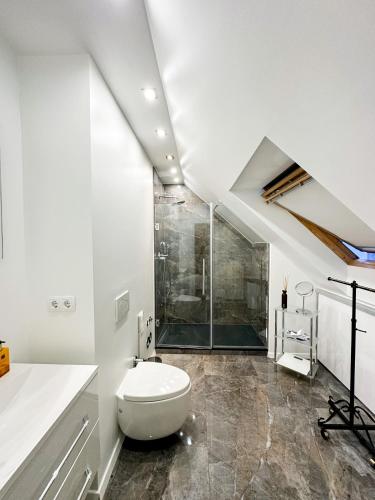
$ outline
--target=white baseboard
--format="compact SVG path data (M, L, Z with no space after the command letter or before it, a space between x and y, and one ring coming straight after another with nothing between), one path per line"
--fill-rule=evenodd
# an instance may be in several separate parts
M102 477L99 485L98 490L90 490L87 496L86 500L101 500L103 499L111 477L113 471L118 459L124 439L124 435L122 433L118 439L114 447L109 460L107 464Z

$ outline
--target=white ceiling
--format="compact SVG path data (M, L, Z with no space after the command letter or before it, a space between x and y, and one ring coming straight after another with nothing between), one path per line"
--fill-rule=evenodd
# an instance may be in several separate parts
M375 125L375 29L375 1L359 0L352 2L317 0L308 3L297 0L130 0L0 0L0 30L20 52L64 52L87 51L93 56L133 128L159 171L166 174L165 154L171 150L180 161L186 182L203 199L222 203L268 241L281 245L289 237L294 239L285 250L296 259L295 247L301 236L296 226L282 232L278 225L278 214L264 209L257 197L248 197L246 204L231 188L266 136L311 173L319 183L371 228L375 229L373 202L375 143L373 136ZM156 88L161 97L154 106L145 103L139 91L149 85ZM161 143L155 138L154 129L162 124L170 131L167 140ZM325 253L322 258L313 263L315 269L321 273L322 263L335 264ZM311 265L314 255L307 257L300 247L300 265ZM171 182L171 177L162 176L165 183ZM308 240L303 250L311 246Z
M371 226L375 228L368 179L374 177L375 143L371 137L375 122L375 60L373 56L375 41L375 2L368 0L344 3L339 0L304 2L297 0L145 0L160 73L163 81L181 161L188 184L200 186L201 196L229 202L228 192L264 137L268 137L308 170L318 181ZM359 167L364 177L355 179L358 189L353 190L353 171Z
M260 196L263 192L262 187L269 183L278 175L294 163L292 159L276 145L266 137L264 137L231 189L234 191L256 191Z
M143 1L139 0L0 0L0 32L19 54L45 54L87 52L92 56L154 166L164 183L174 183L175 178L183 179L173 132L156 61ZM149 87L156 88L158 99L153 102L146 102L140 89ZM160 127L167 129L167 138L159 139L155 133L155 129ZM170 153L175 157L175 161L168 161L165 156ZM177 174L170 174L171 166L177 166Z
M343 239L359 247L375 247L375 231L374 231L316 181L312 181L299 188L292 191L278 200L282 205L301 215Z

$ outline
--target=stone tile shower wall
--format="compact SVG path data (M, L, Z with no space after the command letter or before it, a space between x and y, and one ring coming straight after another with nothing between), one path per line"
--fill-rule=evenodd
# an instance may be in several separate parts
M243 236L229 223L217 214L214 214L214 235L213 264L214 268L213 283L213 325L249 325L253 326L258 335L265 336L267 327L268 281L268 245L264 243L252 243Z

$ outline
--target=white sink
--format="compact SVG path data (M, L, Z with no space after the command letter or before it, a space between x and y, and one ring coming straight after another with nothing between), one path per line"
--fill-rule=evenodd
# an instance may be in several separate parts
M36 447L42 442L43 438L63 413L96 373L98 367L90 365L59 365L37 364L17 364L13 363L9 373L0 378L0 449L0 494L2 489L15 472L20 468L25 460Z

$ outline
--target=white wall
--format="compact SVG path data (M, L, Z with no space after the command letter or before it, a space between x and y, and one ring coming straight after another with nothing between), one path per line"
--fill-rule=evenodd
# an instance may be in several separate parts
M32 343L32 360L41 362L90 363L96 362L99 366L100 421L102 464L102 473L119 438L117 422L115 393L131 362L131 357L138 354L137 312L143 310L146 318L154 313L153 238L153 179L152 166L100 75L87 56L32 56L20 58L25 197L27 266L32 314L28 321ZM77 299L77 310L73 313L56 313L47 311L47 298L54 295L74 295ZM130 290L130 311L125 321L117 325L114 316L114 297L124 290Z
M117 421L115 392L138 350L137 314L142 309L146 318L154 313L153 238L153 171L148 159L100 75L87 56L31 56L20 58L25 200L26 248L30 303L32 312L28 319L32 349L31 360L40 362L95 363L99 364L99 391L101 455L101 477L120 436ZM56 313L47 311L47 298L54 295L74 295L78 299L75 313ZM115 324L114 298L124 290L130 290L130 310L125 321ZM147 351L152 354L153 343Z
M38 362L89 363L94 361L92 247L91 190L90 155L89 62L88 56L39 56L22 57L19 62L20 69L23 141L27 269L29 281L29 297L31 312L28 322L32 338L32 360ZM47 298L54 295L75 295L77 300L76 312L63 313L49 312L47 308Z
M117 421L115 392L138 350L137 313L143 309L145 318L154 314L153 239L153 175L152 166L100 75L88 56L38 56L22 57L19 62L21 86L24 173L27 270L31 311L28 322L32 347L31 360L40 362L95 363L99 364L99 388L101 460L101 476L120 437ZM74 295L77 299L77 312L65 313L48 312L47 298L54 295ZM125 321L115 324L114 298L124 290L130 290L130 310ZM154 348L153 342L147 353L151 355Z
M319 360L349 388L350 382L350 356L351 334L351 309L350 305L343 304L322 295L320 299L319 344ZM356 396L373 411L375 411L375 386L373 382L375 378L375 317L359 310L357 316L357 328L367 330L367 333L357 332L356 373Z
M320 295L319 304L319 329L318 358L332 373L348 387L350 378L351 324L351 306L339 302L331 298ZM294 288L297 282L306 280L312 282L315 286L330 289L329 282L316 284L307 274L290 259L286 257L284 252L275 245L270 244L270 295L269 302L270 306L269 327L269 357L274 355L274 308L281 304L281 296L282 280L285 274L289 276L288 295L288 305L301 305L301 298L295 293ZM357 327L367 331L367 333L358 333L357 337L356 374L356 396L373 411L375 411L375 386L368 381L375 380L375 366L373 361L375 357L375 316L359 311ZM346 275L331 275L338 279L350 281L355 280L362 285L375 288L375 280L372 269L349 267ZM375 294L358 290L358 299L374 304L375 309ZM338 284L334 292L351 297L351 289ZM306 300L306 307L314 309L316 305L314 296Z
M274 352L275 311L275 308L281 306L281 295L283 287L283 279L286 275L288 279L288 307L302 307L302 298L295 293L295 285L301 281L311 281L304 271L297 267L293 261L287 258L283 252L275 245L271 243L270 248L269 292L269 350L268 355L273 358ZM314 309L315 301L313 297L306 299L305 307L310 309ZM290 323L291 328L297 327L297 324Z
M15 57L4 41L0 37L0 154L3 214L4 258L0 262L0 297L1 339L6 339L11 350L11 360L16 361L27 361L29 354L29 343L27 331L27 317L28 313L26 297L25 252L24 230L22 154L19 96L19 89Z
M116 407L115 393L127 369L132 366L131 358L138 353L137 313L144 310L145 317L154 313L153 238L153 176L152 167L127 122L95 67L91 65L90 82L91 116L91 139L94 273L95 319L95 338L96 360L100 368L99 388L100 392L100 424L102 468L106 465L119 436ZM116 326L114 312L114 298L125 289L130 291L130 309L126 320Z
M319 358L323 364L337 376L349 388L351 333L351 307L326 297L321 296L320 303L319 338ZM356 396L375 413L375 391L374 384L370 382L375 380L375 370L374 366L375 352L375 316L359 311L357 315L357 327L367 331L367 333L358 332L357 336L356 369ZM349 282L355 280L361 285L375 289L375 279L373 269L348 267L347 276L332 276ZM375 294L358 290L357 299L373 304L375 309ZM351 296L351 288L339 284L339 294Z

